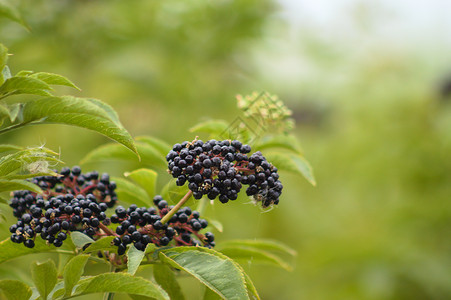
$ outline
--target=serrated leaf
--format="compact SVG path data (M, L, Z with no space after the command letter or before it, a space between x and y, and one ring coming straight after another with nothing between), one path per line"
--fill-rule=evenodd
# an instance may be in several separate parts
M155 264L153 267L153 273L155 281L168 293L170 299L175 300L184 300L185 298L177 281L173 270L171 270L168 266L161 264Z
M30 94L44 96L48 96L52 95L48 92L52 90L52 88L48 84L41 80L35 78L27 77L11 77L4 82L0 87L0 95L5 94L11 95L24 94Z
M94 243L94 240L88 236L82 233L77 231L72 231L74 232L70 232L70 236L73 243L77 248L82 248L87 244Z
M223 133L228 129L230 125L228 122L221 120L210 120L198 124L194 126L189 129L190 132L201 132L208 133L214 135L219 135Z
M26 284L20 281L16 280L1 280L0 283L0 290L2 290L8 300L21 300L28 299L31 297L32 293L31 288Z
M56 284L57 280L57 270L54 261L50 259L43 263L34 262L31 266L31 273L33 281L36 287L37 288L42 299L47 299L47 297L53 289Z
M51 73L43 72L39 72L28 76L30 77L38 79L50 85L60 85L67 86L80 90L75 84L65 77L61 75Z
M65 296L71 296L73 288L78 282L84 271L85 266L88 259L90 255L80 255L72 258L66 265L64 269L64 280Z
M145 255L145 252L143 251L138 250L134 245L131 245L128 250L127 253L127 263L128 273L132 275L134 275L135 274L143 259Z
M158 150L160 154L164 157L165 157L172 148L169 144L162 140L154 137L148 136L138 136L140 137L136 137L136 141L144 143L149 145Z
M0 263L25 255L30 254L45 252L52 252L58 250L55 246L51 245L47 245L45 241L40 238L35 239L35 247L31 248L28 248L21 244L14 243L8 238L0 243ZM61 249L67 249L67 243L64 243L63 248L59 248Z
M226 299L249 299L244 276L242 270L229 258L222 254L211 249L200 247L178 247L160 251L159 256L162 261L176 268L183 270L194 277L223 298Z
M10 191L19 190L28 190L32 191L36 193L40 193L42 192L40 188L36 185L30 182L23 180L18 180L14 179L10 180L0 179L0 192Z
M131 172L125 174L126 177L130 178L135 182L142 188L144 189L149 197L149 199L151 199L155 196L156 184L157 176L158 174L154 171L150 169L146 169L142 168L143 169L138 169Z
M9 174L15 172L26 169L26 167L33 163L40 161L62 163L64 163L58 159L54 157L58 155L58 154L48 149L39 147L35 147L22 150L12 154L4 156L0 159L0 176L4 176Z
M4 1L0 1L0 17L7 18L22 25L23 26L28 30L30 30L28 26L22 18L19 12L16 8L12 6L8 3Z
M35 100L26 103L23 109L23 123L37 122L40 124L54 123L72 125L92 130L102 134L111 139L122 144L137 154L137 150L133 140L129 133L124 129L110 109L105 109L111 107L97 100L65 96L63 97L48 97Z
M133 162L138 162L137 157L125 149L116 144L109 144L103 145L95 149L90 152L81 160L81 164L95 163L99 161L116 161L114 160ZM165 158L160 154L158 150L151 146L145 143L140 142L136 142L136 147L141 159L140 163L145 166L163 168L167 168L167 164Z
M252 300L260 300L260 297L252 281L249 276L250 275L247 275L241 267L236 263L241 269L244 275L246 284L246 287L249 295Z
M117 247L111 244L112 240L116 237L112 236L108 236L100 239L96 241L87 247L83 252L86 253L90 253L100 251L102 251L117 252Z
M1 144L0 147L0 153L10 151L22 150L24 148L16 145L6 144Z
M259 139L257 144L253 148L260 151L271 148L280 148L288 150L302 155L302 149L296 137L292 135L276 135L274 136L269 136Z
M269 162L275 166L280 170L283 170L296 173L301 175L305 178L314 186L316 186L316 182L314 177L312 168L305 158L299 155L290 154L286 153L278 152L272 152L268 153L265 153L265 156Z
M170 299L166 292L162 288L150 281L140 277L135 277L126 273L107 273L99 275L81 281L74 294L78 296L83 295L108 292L113 293L124 293L145 296L157 299L157 300L164 299Z
M112 177L112 180L116 182L117 186L116 193L121 202L125 202L133 204L137 204L139 206L144 206L148 207L152 202L145 190L128 180L122 178L116 177Z

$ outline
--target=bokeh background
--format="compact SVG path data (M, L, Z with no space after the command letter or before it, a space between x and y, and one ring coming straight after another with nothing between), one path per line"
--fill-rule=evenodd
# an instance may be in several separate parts
M195 138L187 129L200 121L211 119L234 120L237 114L235 95L265 90L280 96L292 111L297 125L295 130L314 169L318 185L313 187L300 177L283 173L285 192L278 208L266 213L243 201L209 207L208 212L224 224L224 233L216 233L217 241L238 238L269 238L279 240L298 251L294 272L288 272L274 267L249 264L246 268L264 299L451 299L451 39L451 2L438 0L388 1L341 0L337 1L255 0L175 1L21 0L14 1L31 27L31 33L10 22L0 20L0 38L13 54L9 64L14 74L22 69L64 74L82 88L81 92L61 88L57 92L102 99L117 110L124 125L133 136L151 135L172 143ZM92 149L107 142L106 138L82 129L52 125L25 128L0 137L0 142L31 146L42 145L61 152L61 158L70 166L76 164ZM29 278L27 259L33 260L43 256L33 255L23 260L2 264L0 278ZM101 167L118 177L131 166L113 163L83 166L85 170ZM203 290L188 279L181 282L191 295L188 299L199 299ZM7 237L8 221L1 225L1 238ZM159 178L161 185L170 178L164 171Z

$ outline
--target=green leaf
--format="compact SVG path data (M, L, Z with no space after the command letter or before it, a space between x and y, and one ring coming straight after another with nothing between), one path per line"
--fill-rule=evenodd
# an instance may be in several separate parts
M155 264L153 267L153 273L155 281L169 294L170 299L177 300L181 300L185 299L185 298L177 281L173 270L171 270L168 266L161 264Z
M25 255L30 254L45 252L53 252L59 249L52 245L47 245L45 241L40 238L35 239L35 247L31 248L27 248L22 244L13 243L9 238L0 243L0 263ZM63 246L63 250L67 247Z
M303 156L279 152L271 152L265 154L265 156L269 162L275 166L280 170L283 170L296 173L301 175L305 177L313 186L316 186L316 182L313 173L313 169L307 161Z
M258 142L253 148L260 151L271 148L280 148L288 150L302 155L302 149L296 137L292 135L277 135L273 136L262 137Z
M0 192L10 191L19 190L28 190L32 191L36 193L40 193L42 192L40 188L36 185L30 182L23 180L15 180L17 179L8 180L0 179Z
M126 273L105 273L80 281L80 284L78 285L74 294L78 296L88 294L109 292L112 293L124 293L145 296L157 299L157 300L164 299L170 299L166 292L162 288L150 281L140 277L135 277Z
M70 232L70 236L73 243L77 248L82 248L87 244L94 243L94 240L92 239L88 236L82 233L77 231L72 231L74 232Z
M246 263L257 263L268 264L278 266L283 268L289 271L293 270L292 266L288 263L284 261L279 257L269 252L264 251L254 248L239 246L235 246L231 247L221 247L221 253L237 261L242 261Z
M293 259L297 254L295 250L279 242L268 240L233 240L221 243L217 248L217 250L230 257L235 260L246 262L269 264L278 266L290 271L292 270Z
M145 255L145 252L140 250L136 249L134 245L130 246L127 252L127 263L128 273L132 275L134 275L135 274L143 259Z
M107 144L97 148L93 150L89 153L82 159L81 164L94 163L101 161L112 161L116 160L132 162L136 162L138 161L137 157L125 149L116 144ZM162 156L156 148L145 143L141 142L136 142L136 147L139 154L141 158L141 164L148 166L162 168L167 168L167 163L164 156Z
M234 247L232 246L249 247L259 249L265 251L279 252L286 255L293 256L297 255L297 251L284 244L278 241L271 240L265 239L258 239L256 240L230 240L221 242L218 248L221 249L225 247Z
M52 95L48 92L52 89L48 84L41 80L35 78L27 77L11 77L4 82L0 87L0 95L3 94L13 95L22 94L30 94L44 96L48 96Z
M86 253L90 253L100 251L102 251L117 252L117 247L111 244L111 243L114 238L114 236L108 236L100 239L96 241L87 247L83 252Z
M136 141L149 145L158 150L160 154L164 157L165 157L172 148L173 147L164 141L150 136L138 136L140 137L136 137Z
M223 231L223 227L222 223L217 220L204 217L208 221L209 225L216 229L218 231L222 233Z
M11 122L15 122L17 120L20 122L22 122L23 118L23 116L22 112L24 104L22 103L16 103L11 105L10 106L10 118Z
M71 296L73 288L78 282L84 271L85 266L88 259L90 255L80 255L72 258L66 265L64 269L64 280L65 296Z
M5 156L0 159L0 176L4 176L14 172L20 171L25 169L31 165L36 162L49 162L64 163L56 158L55 158L58 154L49 149L38 147L33 148L28 148L9 155Z
M27 29L29 29L28 25L25 22L21 17L20 14L17 9L5 1L0 1L0 18L7 18L22 25L23 26Z
M11 180L16 179L27 179L39 176L58 176L58 174L51 170L48 171L50 172L41 172L29 174L9 174L3 177L3 179Z
M10 151L22 150L23 148L19 146L15 145L7 144L0 144L0 153Z
M125 202L133 204L133 203L142 206L149 206L152 202L145 190L128 180L122 178L116 177L112 177L112 180L116 182L117 186L116 193L121 202Z
M156 186L157 175L158 175L156 172L150 169L146 169L142 168L143 169L138 169L124 175L129 178L130 178L135 182L142 188L144 189L149 197L149 199L151 199L155 196Z
M60 85L67 86L80 90L77 86L68 79L66 77L56 74L43 72L39 72L28 76L30 77L38 79L50 85Z
M34 262L31 266L31 273L33 281L42 298L45 300L50 293L53 289L56 284L57 280L57 270L54 261L50 259L43 263Z
M229 128L230 124L227 122L223 120L210 120L198 124L194 126L189 129L190 132L201 132L208 133L214 135L219 135L223 133Z
M161 192L162 197L170 203L176 203L189 191L188 186L189 185L177 186L176 184L176 180L177 179L173 178L164 186Z
M32 293L31 289L29 286L22 282L17 280L1 280L0 283L0 290L2 290L8 300L21 300L28 299L31 297Z
M219 295L225 299L249 299L244 276L242 270L229 258L222 254L211 249L200 247L178 247L160 251L160 259L164 262L174 267L182 270L188 273Z
M0 125L2 125L5 119L9 119L10 117L10 112L6 106L2 103L0 103Z
M117 142L122 144L137 154L137 150L133 140L129 133L124 129L115 116L118 116L113 113L111 107L98 100L72 97L68 96L62 97L48 97L25 103L23 110L23 123L38 122L41 124L54 123L72 125L92 130L102 134Z
M238 264L236 262L236 265L240 267L245 277L246 287L250 297L253 300L260 300L260 297L251 279L250 278Z

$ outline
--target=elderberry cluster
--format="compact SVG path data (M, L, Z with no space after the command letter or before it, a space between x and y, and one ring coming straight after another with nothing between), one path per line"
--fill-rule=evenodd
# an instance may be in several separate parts
M214 247L214 235L208 232L204 235L199 233L200 230L208 226L208 222L200 217L199 212L193 211L188 207L184 207L171 217L168 223L164 224L160 221L172 208L168 204L160 195L154 197L153 201L157 208L152 207L148 208L144 207L139 208L135 205L132 205L127 209L121 206L117 207L114 215L111 216L111 222L120 224L116 229L116 234L120 236L113 238L113 244L118 247L118 254L121 255L125 253L127 245L133 243L136 249L143 251L150 242L158 246L165 246L174 240L176 246L201 245L208 247ZM191 237L192 233L196 238Z
M10 227L11 240L16 243L21 243L30 248L34 247L37 234L50 244L60 247L70 231L79 231L91 237L98 233L101 223L108 224L109 220L104 212L115 204L117 197L114 191L116 187L115 183L110 181L108 174L99 175L97 171L82 174L80 167L76 166L71 169L64 168L55 176L39 176L30 180L42 188L43 193L39 194L26 190L13 192L10 205L13 209L14 216L18 219L17 223Z
M188 186L196 200L205 195L212 200L219 197L220 202L226 203L230 200L236 200L243 184L249 185L246 191L248 196L253 196L256 201L261 202L264 208L274 204L278 204L283 187L280 181L277 168L270 164L260 151L248 156L251 151L251 147L236 140L226 140L222 141L210 140L206 142L197 139L192 142L186 141L180 144L176 143L166 157L170 174L177 179L176 184L181 186L188 182Z

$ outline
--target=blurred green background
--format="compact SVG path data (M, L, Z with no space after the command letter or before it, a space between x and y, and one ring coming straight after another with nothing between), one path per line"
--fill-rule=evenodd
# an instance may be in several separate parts
M298 251L294 272L288 272L272 267L250 264L246 268L264 299L451 299L451 23L445 14L451 7L446 1L398 1L320 1L312 3L304 1L246 0L186 1L21 0L14 1L31 27L31 33L11 22L0 20L0 39L13 55L8 62L13 73L23 69L64 74L82 88L82 92L61 88L58 92L102 99L117 110L124 125L133 136L152 135L172 143L195 138L187 129L200 121L214 118L233 121L237 114L235 95L265 90L280 96L291 110L297 123L296 132L314 169L318 185L312 188L303 178L283 173L284 194L278 207L266 214L243 200L227 205L216 204L207 210L224 224L224 233L216 233L217 240L267 238L280 240ZM61 152L61 158L70 166L76 164L92 149L109 141L100 135L78 128L46 125L26 128L1 136L0 142L31 146L42 145ZM28 262L42 256L32 255L23 260L0 265L0 278L28 277ZM119 176L133 166L110 163L83 166L86 171L95 168ZM199 299L202 288L183 278L183 286L190 289L191 299ZM1 237L6 238L10 220L1 225ZM160 185L171 178L165 172L161 172Z

